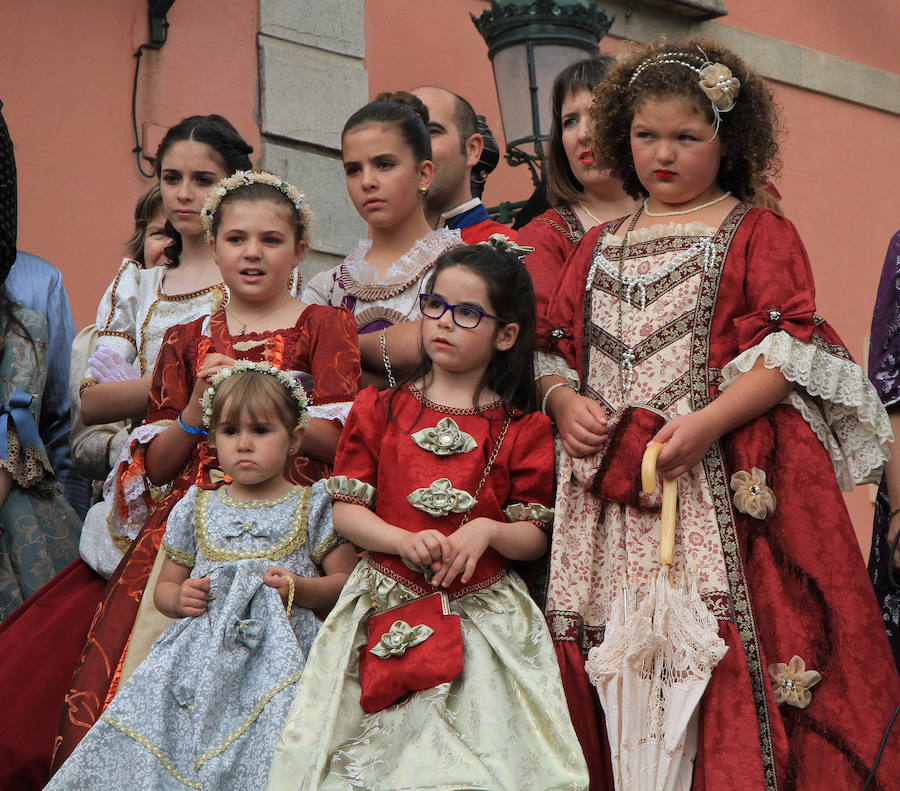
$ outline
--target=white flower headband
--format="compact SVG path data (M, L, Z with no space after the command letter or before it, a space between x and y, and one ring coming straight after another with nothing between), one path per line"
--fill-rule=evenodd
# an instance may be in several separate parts
M275 377L285 388L297 404L298 425L304 425L308 417L308 399L305 390L291 374L265 362L255 362L243 360L237 360L231 368L224 368L212 377L210 381L211 385L204 393L201 399L201 407L203 411L203 423L209 429L212 412L212 407L218 386L232 375L245 371L264 373Z
M495 233L490 235L488 239L477 243L480 245L485 245L491 247L497 251L512 255L521 260L530 253L534 251L534 247L519 245L511 240L507 235L500 233Z
M230 192L255 183L270 186L280 191L289 199L300 216L303 228L302 242L310 243L313 217L305 201L305 196L293 185L270 172L252 170L250 171L237 171L230 176L221 180L210 192L202 208L200 218L208 240L212 237L213 218L223 198Z
M698 66L685 59L700 57L691 53L669 52L657 53L648 57L637 66L630 77L628 84L630 87L642 72L649 67L672 64L685 67L700 75L699 87L710 101L717 131L721 122L721 114L731 111L735 105L741 86L740 80L734 76L729 68L722 63L711 62L705 52L698 47L698 49L705 60Z

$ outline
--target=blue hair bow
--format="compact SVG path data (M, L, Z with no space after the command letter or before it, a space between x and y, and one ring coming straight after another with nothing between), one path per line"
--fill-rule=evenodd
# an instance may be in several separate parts
M33 399L32 395L16 390L11 395L8 404L0 404L0 456L3 460L8 461L8 426L11 418L23 450L31 444L41 448L42 446L39 434L32 414L29 407Z

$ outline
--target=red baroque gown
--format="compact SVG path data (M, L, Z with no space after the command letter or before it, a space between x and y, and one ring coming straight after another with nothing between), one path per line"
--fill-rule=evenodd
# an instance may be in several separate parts
M165 334L153 376L146 421L147 433L139 440L132 439L134 463L140 467L144 446L175 420L188 401L194 385L194 373L206 354L219 352L233 358L268 362L282 369L302 371L313 376L311 407L346 404L354 399L359 384L360 366L355 324L349 311L308 305L292 328L275 332L247 333L232 337L228 331L224 309L188 324L171 327ZM138 611L149 607L153 597L143 595L157 557L168 514L192 484L207 488L220 485L222 479L213 450L202 440L164 498L155 508L112 577L93 623L66 698L53 764L54 771L67 757L102 712L116 690L128 653ZM330 465L300 455L294 458L288 475L295 483L310 484L330 474ZM153 635L141 638L142 651L147 651ZM130 506L120 498L115 507L124 511ZM147 499L148 493L142 491L136 499ZM161 623L152 630L159 632L165 625Z
M715 669L699 706L699 742L691 787L696 791L748 791L858 789L863 785L900 695L900 685L876 602L836 477L861 482L877 471L887 456L890 428L876 395L832 329L815 313L814 286L807 254L792 224L776 213L739 203L716 230L697 223L658 225L629 233L623 255L622 218L590 231L569 261L540 329L543 344L539 373L558 372L612 415L629 405L646 404L672 417L700 410L761 358L794 384L785 401L714 442L701 463L679 479L679 517L673 573L697 569L700 592L729 650ZM659 513L599 498L592 486L599 459L572 459L561 449L546 612L573 719L590 766L593 791L613 787L604 765L608 761L602 713L583 666L589 649L602 641L619 581L625 572L636 581L657 568ZM894 726L871 789L896 789L900 771L900 729ZM790 666L794 655L822 676L804 709L794 685L802 681ZM774 510L754 518L745 498L769 488L774 496Z

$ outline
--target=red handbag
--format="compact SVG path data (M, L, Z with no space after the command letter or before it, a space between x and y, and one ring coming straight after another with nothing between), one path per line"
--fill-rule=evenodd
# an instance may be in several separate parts
M658 505L641 492L641 469L642 459L648 443L662 427L667 419L664 413L645 405L628 406L618 414L611 426L606 446L591 488L595 494L605 499L634 507L658 509Z
M376 613L368 619L368 644L360 650L359 673L361 688L360 704L366 712L373 713L393 704L409 693L430 688L453 680L461 674L463 667L463 646L460 617L450 613L449 597L441 590L379 613L373 569L369 566L367 570L371 594ZM476 501L481 492L497 456L512 419L508 417L501 430L474 495ZM460 527L468 521L468 511L460 522Z
M373 713L391 705L409 693L430 688L455 679L463 670L463 646L460 617L450 613L449 598L445 592L439 591L371 616L368 622L368 643L360 652L359 672L362 691L359 703L366 712Z

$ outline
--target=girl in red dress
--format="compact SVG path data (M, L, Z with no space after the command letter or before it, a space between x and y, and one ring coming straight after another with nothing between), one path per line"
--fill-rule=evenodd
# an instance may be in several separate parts
M546 551L552 492L553 443L548 419L533 410L532 351L535 325L530 277L515 256L486 244L452 250L441 257L421 299L424 362L407 385L387 391L365 390L354 404L328 486L332 494L336 531L371 552L352 574L311 652L269 776L269 791L313 791L324 788L417 789L485 788L524 791L586 788L588 774L569 719L546 624L510 561L535 559ZM463 673L431 678L393 706L394 696L367 713L360 704L360 646L366 646L366 621L373 605L382 611L438 589L448 593L450 613L461 618ZM432 636L418 637L405 656L422 670L449 658L429 646Z
M354 322L348 311L303 304L289 293L295 268L308 247L311 216L303 198L292 185L267 172L240 171L216 185L203 208L203 221L230 297L224 309L166 332L153 376L144 434L132 443L131 477L142 464L148 481L156 485L172 482L164 499L154 506L144 489L123 488L117 497L116 508L135 509L134 496L153 512L112 578L91 630L68 696L53 765L65 759L105 706L123 680L145 656L153 640L165 626L152 606L152 575L168 513L192 483L206 488L222 484L214 452L204 439L200 399L211 376L239 359L267 362L279 368L299 372L312 390L310 420L299 453L291 460L288 478L307 485L329 474L342 424L358 388L360 369Z
M555 419L561 442L547 609L571 711L592 772L592 789L613 788L605 773L603 721L583 667L588 648L601 642L620 578L642 579L657 566L659 513L601 497L597 476L610 420L631 405L648 405L669 418L661 430L638 439L640 451L648 440L665 443L657 467L664 477L679 477L679 524L673 572L697 569L697 585L728 647L699 705L699 730L692 789L860 789L874 761L881 737L900 698L900 685L838 481L866 481L885 461L891 427L873 391L830 327L816 314L810 262L792 224L778 214L746 203L775 163L777 127L770 92L737 56L711 42L695 41L683 46L649 45L622 55L595 94L594 153L642 204L638 211L588 232L568 263L542 323L542 386L547 412ZM871 788L893 788L900 773L900 731L894 728Z

